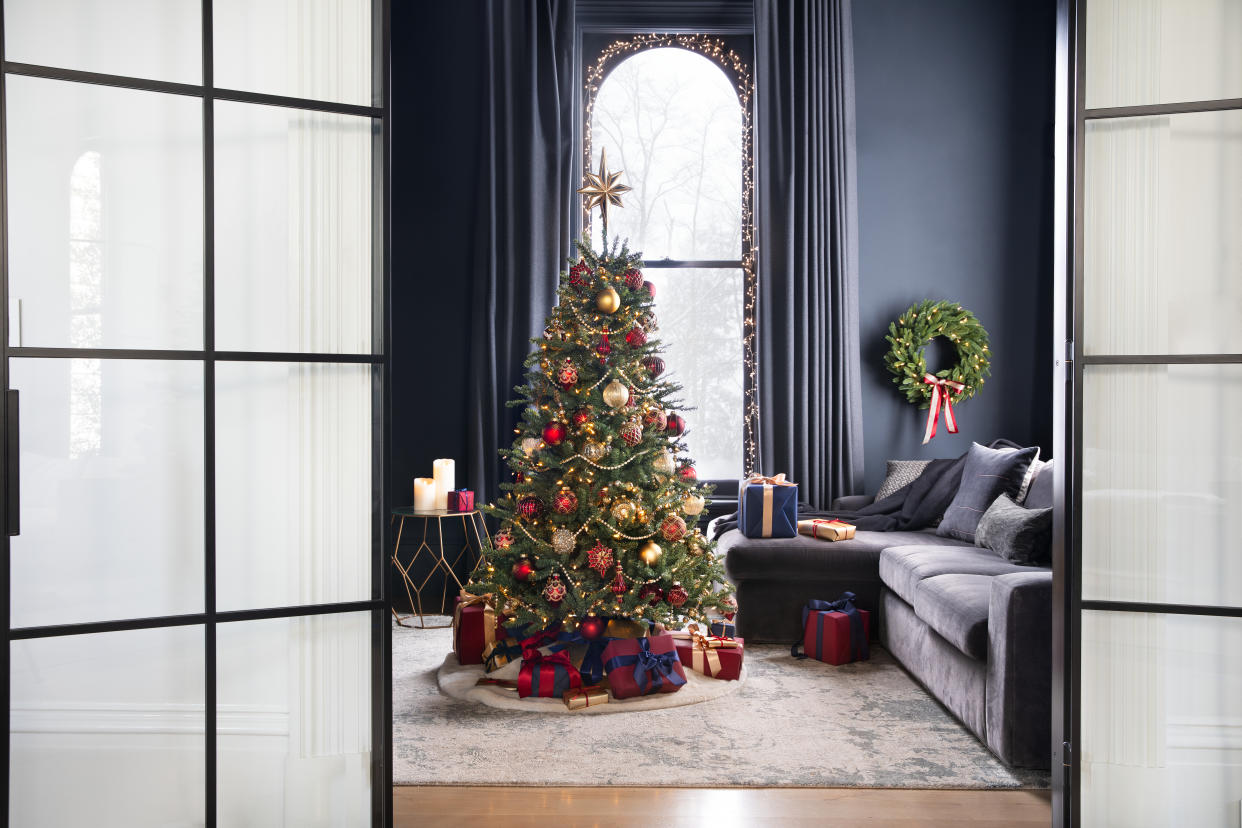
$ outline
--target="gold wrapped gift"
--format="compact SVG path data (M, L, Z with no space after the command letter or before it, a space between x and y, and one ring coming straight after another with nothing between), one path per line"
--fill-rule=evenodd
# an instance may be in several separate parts
M565 691L562 698L568 710L576 710L608 703L609 699L608 690L603 687L589 687L577 688Z
M647 622L621 619L612 619L608 621L604 636L610 638L634 639L647 637L649 629Z
M849 540L855 537L856 527L843 521L832 519L811 519L798 521L798 533L829 541Z

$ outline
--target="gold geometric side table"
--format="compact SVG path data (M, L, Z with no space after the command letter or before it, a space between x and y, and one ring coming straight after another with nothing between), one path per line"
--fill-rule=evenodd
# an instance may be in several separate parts
M444 628L452 625L426 625L421 602L421 593L436 570L441 568L446 574L442 597L442 609L447 600L448 576L457 584L459 591L464 585L454 571L463 557L474 551L478 557L467 576L467 581L484 557L484 550L490 546L490 537L480 509L464 512L443 510L419 511L411 507L396 507L391 510L390 522L400 519L396 541L391 560L401 574L413 614L401 616L394 607L392 611L397 624L413 628L404 622L417 614L420 620L419 629ZM447 560L444 544L443 521L457 519L462 520L465 542L451 563ZM400 553L406 519L422 521L422 540L408 560L403 561ZM415 564L425 549L432 558L432 566L420 583L415 583L412 573ZM429 529L433 520L436 524L435 547L429 540Z

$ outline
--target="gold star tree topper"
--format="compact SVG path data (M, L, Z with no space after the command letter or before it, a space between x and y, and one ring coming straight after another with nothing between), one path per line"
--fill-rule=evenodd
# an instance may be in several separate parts
M602 147L598 174L586 171L586 185L576 191L580 194L587 196L588 201L587 206L588 211L599 206L605 229L607 226L607 211L609 203L622 208L621 195L633 188L618 182L624 171L607 172L606 151Z

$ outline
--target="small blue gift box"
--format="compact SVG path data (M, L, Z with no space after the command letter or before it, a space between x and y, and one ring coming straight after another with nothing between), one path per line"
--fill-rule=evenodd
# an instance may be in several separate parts
M747 538L791 538L797 535L797 511L798 489L796 484L785 480L784 473L773 477L751 477L744 484L739 501L739 528Z

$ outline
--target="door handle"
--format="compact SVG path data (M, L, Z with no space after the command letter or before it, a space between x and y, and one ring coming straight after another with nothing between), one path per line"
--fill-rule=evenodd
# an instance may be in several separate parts
M6 397L7 429L6 434L6 465L5 474L7 529L8 535L15 536L20 534L20 436L19 392L15 390L7 390Z

